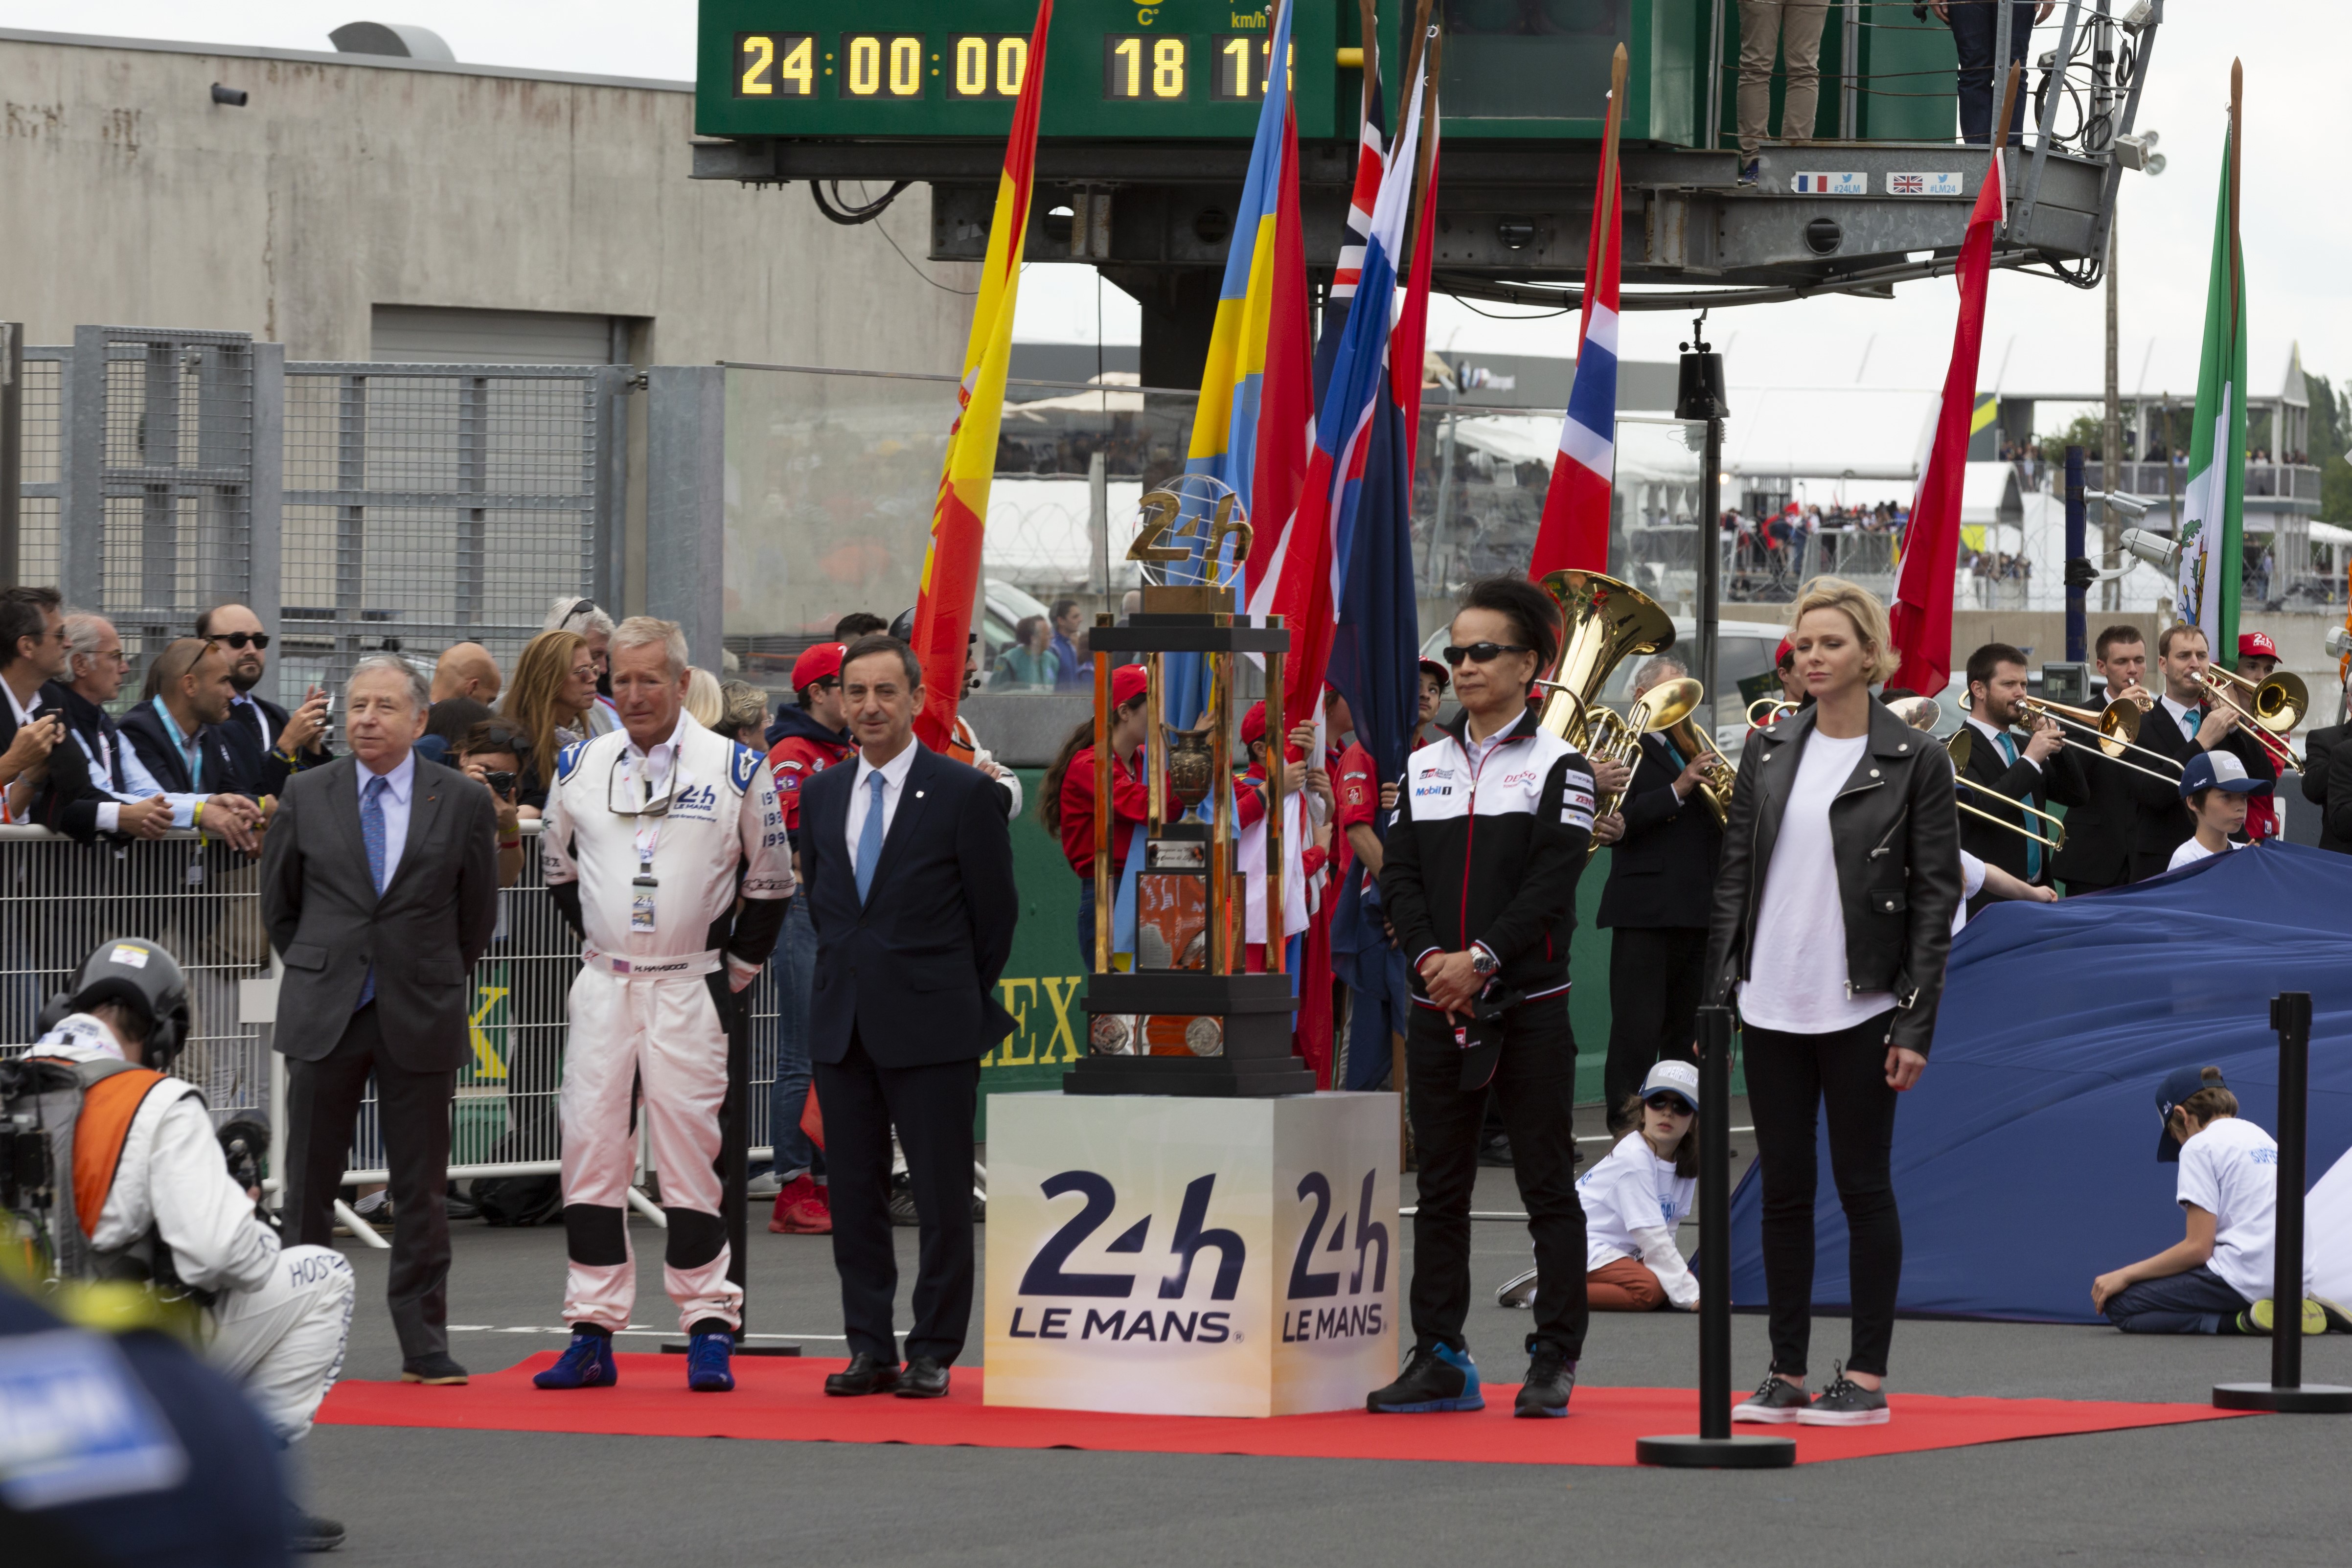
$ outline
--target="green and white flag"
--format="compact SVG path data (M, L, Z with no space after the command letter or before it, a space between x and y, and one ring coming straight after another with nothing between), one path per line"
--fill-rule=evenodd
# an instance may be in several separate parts
M2233 94L2231 121L2225 142L2200 373L2180 528L2178 596L2179 619L2204 630L2213 659L2225 662L2235 654L2243 559L2242 549L2246 427L2247 341L2242 259L2238 233L2239 131Z

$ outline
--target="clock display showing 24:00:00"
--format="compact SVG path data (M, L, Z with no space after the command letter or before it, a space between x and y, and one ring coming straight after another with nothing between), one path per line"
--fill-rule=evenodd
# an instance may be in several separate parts
M736 36L733 96L738 99L817 98L821 82L830 82L832 97L851 99L926 99L929 80L937 78L944 97L958 100L1009 100L1017 97L1027 68L1028 37L1008 32L950 35L933 51L920 34L842 34L832 50L820 49L817 34L747 31ZM1185 101L1192 96L1192 40L1181 35L1104 34L1102 93L1106 100L1144 103ZM1270 43L1265 37L1237 34L1212 39L1211 97L1221 101L1258 101L1265 98L1270 77Z

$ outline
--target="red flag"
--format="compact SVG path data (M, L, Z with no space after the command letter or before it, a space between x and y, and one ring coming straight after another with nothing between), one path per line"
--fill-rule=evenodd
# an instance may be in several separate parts
M1963 483L1976 390L1993 234L2005 208L2002 161L1996 148L1972 212L1955 272L1961 299L1952 354L1937 418L1936 435L1902 541L1903 559L1895 601L1890 610L1892 641L1902 661L1888 685L1932 696L1942 693L1950 675L1954 585L1960 533Z
M1391 352L1393 397L1402 417L1403 468L1409 486L1416 458L1426 341L1426 329L1434 243L1434 200L1438 183L1439 116L1433 112L1425 119L1429 129L1426 179L1420 198L1414 245L1402 307L1392 334ZM1437 83L1433 79L1428 89L1433 101L1437 95Z
M912 645L924 671L925 704L915 723L917 737L934 750L944 750L952 737L963 685L972 607L980 587L989 485L995 465L1023 248L1030 208L1036 139L1052 0L1040 0L1009 139L959 392L960 409L947 448L918 600Z

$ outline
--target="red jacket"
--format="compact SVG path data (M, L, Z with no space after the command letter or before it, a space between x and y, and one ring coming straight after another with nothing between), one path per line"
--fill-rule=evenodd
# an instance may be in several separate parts
M1094 873L1094 831L1096 763L1095 747L1087 745L1074 756L1062 779L1059 822L1063 848L1073 871L1083 879L1091 879ZM1111 760L1112 799L1111 856L1114 873L1123 869L1134 827L1149 819L1149 785L1128 761L1114 752ZM1171 806L1175 805L1172 783L1163 783L1163 800Z

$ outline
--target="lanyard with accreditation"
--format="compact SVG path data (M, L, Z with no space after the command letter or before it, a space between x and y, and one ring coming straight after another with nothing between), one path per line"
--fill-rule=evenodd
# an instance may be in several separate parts
M616 815L635 818L635 847L640 865L632 882L630 928L633 933L653 933L656 928L656 898L658 882L652 870L661 828L677 790L677 752L674 743L663 743L646 758L647 771L641 789L635 757L625 746L608 778L608 808Z

